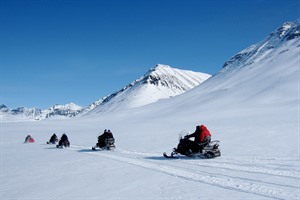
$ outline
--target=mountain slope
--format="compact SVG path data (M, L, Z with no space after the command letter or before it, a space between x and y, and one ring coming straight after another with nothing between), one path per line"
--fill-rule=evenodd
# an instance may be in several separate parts
M300 44L300 21L286 23L273 32L264 40L242 51L226 62L220 72L187 94L176 98L178 102L193 101L196 97L199 103L204 103L208 105L216 102L218 105L223 106L226 104L234 106L238 104L242 104L248 102L252 104L267 104L279 102L285 102L296 101L299 99L298 92L299 86Z
M169 98L183 93L197 86L206 80L210 77L210 75L203 73L196 72L185 70L176 69L166 65L159 64L150 70L143 76L128 85L122 89L116 92L97 101L89 106L83 113L99 113L103 112L120 110L121 109L138 107L155 102L161 99Z
M236 66L242 67L256 63L273 56L277 53L279 55L288 51L290 47L288 46L294 43L296 47L297 45L300 34L299 20L293 22L286 22L276 30L271 33L267 38L260 42L245 49L234 56L231 59L224 63L222 72L228 69L238 67Z

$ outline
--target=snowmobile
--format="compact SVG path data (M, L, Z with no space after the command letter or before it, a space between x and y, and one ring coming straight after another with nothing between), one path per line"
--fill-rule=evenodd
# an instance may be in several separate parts
M61 139L56 147L59 148L69 147L70 146L70 142L67 140L63 141Z
M167 155L164 151L163 156L167 158L178 158L178 154L184 155L188 157L203 158L214 158L222 155L221 154L219 147L219 141L217 140L212 141L208 144L203 143L198 145L199 146L195 146L194 142L187 138L188 137L182 137L180 134L179 139L179 143L177 146L177 148L173 148L173 150L171 153L171 155Z
M57 146L55 147L60 148L69 147L70 145L70 143L66 134L63 134Z
M50 139L47 143L48 144L56 144L58 141L58 136L57 138L56 134L53 134Z
M92 146L92 150L96 150L98 148L104 150L110 150L115 148L114 141L115 143L115 139L112 137L108 138L105 138L104 141L98 141L98 142L93 148Z

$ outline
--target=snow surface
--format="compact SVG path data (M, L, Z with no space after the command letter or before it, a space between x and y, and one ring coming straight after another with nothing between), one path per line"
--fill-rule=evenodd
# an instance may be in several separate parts
M141 107L126 109L112 113L86 115L85 117L73 118L67 120L51 119L41 121L1 122L1 193L0 200L23 199L144 199L233 199L300 199L300 140L299 136L300 86L300 43L298 38L281 42L269 52L267 56L260 57L266 49L257 47L262 52L250 52L242 60L232 60L217 74L199 86L181 95ZM205 124L212 133L213 140L220 140L221 157L213 159L193 159L184 157L174 160L164 158L161 154L165 151L169 153L178 143L178 134L188 131L192 132L198 124ZM116 139L116 149L112 151L92 151L91 147L97 142L97 136L105 129L111 129ZM64 131L69 136L71 148L58 149L53 145L46 144L53 132L60 136ZM27 134L32 135L36 142L31 144L22 144Z

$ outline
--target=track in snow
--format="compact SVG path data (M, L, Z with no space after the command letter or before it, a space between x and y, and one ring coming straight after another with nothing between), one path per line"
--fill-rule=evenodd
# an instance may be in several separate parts
M188 180L204 183L214 186L236 191L254 194L275 199L300 199L300 171L295 169L299 164L293 160L288 160L276 159L266 160L257 158L253 159L247 158L227 158L213 159L208 160L190 159L191 158L171 160L166 159L161 156L147 153L133 152L116 149L112 151L99 151L85 150L90 147L75 146L71 146L70 150L80 151L87 154L103 157L125 163L181 178Z

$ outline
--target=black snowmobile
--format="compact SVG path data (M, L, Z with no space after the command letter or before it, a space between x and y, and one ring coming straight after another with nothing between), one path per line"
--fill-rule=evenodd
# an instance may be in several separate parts
M169 158L178 158L178 154L184 155L188 157L203 158L213 158L221 156L221 153L219 147L219 141L217 140L211 141L209 144L203 143L196 146L195 143L186 137L182 137L181 134L179 138L179 143L177 146L177 148L173 148L173 150L171 153L171 155L167 155L166 152L163 153L164 157Z
M66 134L63 134L57 146L55 147L60 148L69 147L70 145L70 143Z
M48 144L56 144L58 142L58 138L56 134L53 134L50 139L47 143Z
M98 148L104 150L110 150L115 148L115 140L111 132L105 130L103 134L99 136L98 137L98 142L93 148L92 146L92 150L96 150Z

